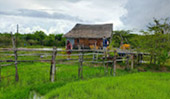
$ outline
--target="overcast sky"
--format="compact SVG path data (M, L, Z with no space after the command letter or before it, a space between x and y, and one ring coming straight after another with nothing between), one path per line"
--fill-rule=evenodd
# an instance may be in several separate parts
M0 32L8 32L12 31L15 32L16 30L16 24L19 24L20 29L20 33L30 33L37 30L41 30L47 33L47 34L52 33L65 33L69 31L76 23L91 24L98 24L113 23L114 25L114 30L118 30L125 29L132 30L136 32L142 29L145 29L149 22L152 22L153 18L153 17L158 18L163 18L170 17L170 0L0 0Z

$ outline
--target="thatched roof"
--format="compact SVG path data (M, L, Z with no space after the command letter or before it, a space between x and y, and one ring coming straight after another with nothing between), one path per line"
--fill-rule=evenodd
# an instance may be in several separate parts
M107 39L108 38L112 36L111 35L113 28L113 24L102 24L88 25L80 24L76 24L74 28L73 26L73 29L64 35L64 37L69 38L103 38L104 35Z

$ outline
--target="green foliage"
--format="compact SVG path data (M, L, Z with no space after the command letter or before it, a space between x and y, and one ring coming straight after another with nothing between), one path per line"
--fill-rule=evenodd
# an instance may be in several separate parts
M134 41L130 39L136 38L141 35L134 34L130 34L131 31L129 30L121 30L119 31L113 31L114 33L112 37L112 42L115 42L111 45L113 45L113 47L115 47L119 48L122 40L124 44L129 44L133 47L137 47L136 46L135 44L137 43L133 42Z
M166 34L170 32L170 22L169 18L162 19L158 19L154 18L153 20L154 22L153 23L149 23L148 27L147 25L149 31L153 32L153 34Z
M154 23L156 24L149 24L148 29L148 31L143 31L143 35L136 37L138 38L133 38L132 41L135 42L136 50L142 52L146 52L151 54L151 56L155 56L157 57L156 60L159 65L164 64L168 58L168 53L170 50L170 45L169 47L170 43L170 34L167 32L170 32L168 29L170 29L170 24L167 21L167 20L162 23L162 22L159 21L161 20L154 19ZM167 28L168 26L169 28Z
M114 47L120 47L120 45L121 41L127 42L123 39L127 37L128 34L129 36L130 31L128 30L129 31L121 30L119 31L114 31L114 33L112 39L114 42Z
M36 31L34 34L34 35L36 39L37 40L38 40L40 45L43 45L43 41L47 35L42 31Z
M52 46L56 45L55 39L55 35L53 34L51 34L43 40L44 44L44 45L48 46Z
M5 47L11 45L12 45L11 36L10 34L6 33L1 34L0 32L0 47Z
M63 36L63 34L51 34L47 35L42 31L37 31L33 33L23 34L16 33L15 36L17 44L17 47L21 47L34 46L51 46L64 47L65 45L65 40L66 40ZM3 33L1 34L0 32L0 47L8 47L12 46L11 39L11 34L7 33Z
M38 41L31 39L26 42L31 45L35 45L38 44Z
M162 64L160 63L165 64L166 60L169 58L168 53L167 51L163 50L161 52L160 50L160 55L158 57L158 64Z

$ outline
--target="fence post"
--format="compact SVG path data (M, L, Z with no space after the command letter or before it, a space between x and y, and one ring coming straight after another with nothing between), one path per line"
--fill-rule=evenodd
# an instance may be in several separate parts
M12 33L11 31L12 42L13 48L13 49L15 57L15 67L16 71L15 75L15 79L18 83L19 79L18 71L17 64L17 51L15 42L15 38Z
M79 61L80 65L79 63L78 74L78 78L80 78L80 76L82 80L83 78L83 56L82 51L80 45L79 48Z
M114 72L113 70L113 76L116 76L116 58L117 54L116 56L117 52L115 49L114 53L113 62L113 68Z
M79 53L79 63L82 63L80 62L81 60L80 52L81 48L80 45L78 45ZM78 68L78 78L80 78L80 74L81 70L80 65L82 64L80 64Z
M81 68L81 79L83 79L83 59L84 53L83 55L83 51L82 49L81 56L81 66L80 64Z
M93 54L93 61L95 61L96 55L95 56L96 46L96 41L95 44L93 51L94 49Z
M105 60L105 55L103 54L104 55L103 58L103 63L105 75L106 75L107 71L106 72Z
M127 70L129 70L129 55L127 54L126 67Z
M134 56L135 55L131 54L131 71L134 67Z
M96 61L98 61L98 55L99 51L97 51L99 49L96 49L96 57Z
M0 83L1 81L1 64L0 66Z
M53 82L55 81L56 69L56 61L55 60L57 52L57 48L55 47L53 47L53 51L51 63L50 74L50 81Z

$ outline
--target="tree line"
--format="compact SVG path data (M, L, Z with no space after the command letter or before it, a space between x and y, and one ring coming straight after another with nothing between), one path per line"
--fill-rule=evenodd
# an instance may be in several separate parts
M16 39L17 45L18 47L31 46L56 46L61 47L65 46L65 37L64 39L63 34L51 34L47 35L42 31L36 31L33 33L23 34L19 33L15 33L14 35ZM9 33L0 33L0 47L10 47L12 43L11 42L11 34Z
M136 34L130 34L130 33L129 29L128 31L123 30L119 31L114 31L113 39L112 41L112 45L115 47L119 47L121 43L121 42L123 38L123 43L125 43L130 44L131 48L132 49L138 52L144 52L149 53L151 57L150 59L150 63L153 64L157 64L162 65L160 64L165 64L165 63L170 57L169 58L170 46L170 22L169 18L162 19L158 19L154 18L152 23L150 23L145 27L147 28L146 30L142 30L142 35Z

